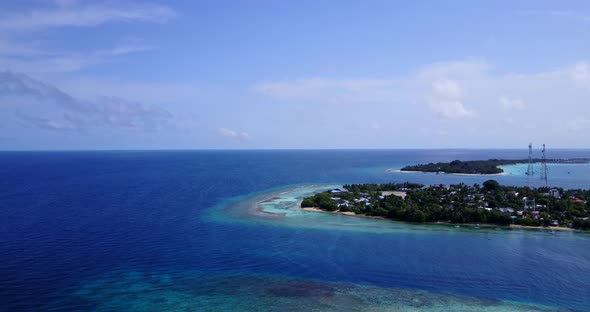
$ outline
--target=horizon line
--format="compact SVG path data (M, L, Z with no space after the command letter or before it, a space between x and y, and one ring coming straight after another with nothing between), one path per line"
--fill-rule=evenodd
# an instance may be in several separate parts
M115 148L111 149L13 149L0 150L0 153L21 152L133 152L182 151L384 151L407 150L522 150L520 149L526 150L526 147L521 148L509 147L491 147L483 148L461 147L443 148L437 147L433 148L423 147L400 147L396 148L163 148L161 149L157 148L119 149ZM590 150L590 147L556 147L549 150Z

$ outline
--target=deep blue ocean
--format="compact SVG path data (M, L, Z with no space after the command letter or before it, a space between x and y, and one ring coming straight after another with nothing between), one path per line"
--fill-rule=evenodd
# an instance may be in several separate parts
M527 158L527 150L363 150L293 151L115 151L91 152L0 152L0 311L165 311L276 310L280 311L339 310L360 311L374 303L374 311L394 307L399 311L415 309L426 311L461 310L530 311L590 311L590 234L569 231L553 234L542 231L432 231L428 230L380 231L348 231L345 225L322 228L289 226L224 217L224 206L272 190L300 185L379 182L460 183L482 183L487 177L386 172L402 165L460 159ZM570 188L590 188L590 165L550 166L550 184ZM511 175L493 177L504 184L523 185L527 178L517 167ZM549 157L590 157L590 150L556 150ZM330 222L344 216L326 216L316 222ZM213 211L217 218L206 217Z

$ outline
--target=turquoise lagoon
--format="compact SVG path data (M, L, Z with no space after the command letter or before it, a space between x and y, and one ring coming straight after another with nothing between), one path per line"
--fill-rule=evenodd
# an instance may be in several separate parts
M540 175L541 169L541 164L536 163L533 165L534 175L530 178L526 175L528 164L520 164L504 166L499 166L505 173L498 175L471 175L449 174L443 174L416 172L401 172L398 170L408 164L400 164L395 166L365 169L365 170L382 171L389 175L392 180L399 181L405 181L407 180L424 184L446 184L465 183L469 184L478 183L480 184L489 179L494 179L505 185L512 185L516 186L529 184L533 187L540 187L544 185ZM560 187L570 189L582 188L586 189L590 188L590 163L568 164L559 164L551 163L547 165L548 169L548 180L549 186Z
M581 183L586 188L586 184L590 183L590 163L572 164L566 164L551 163L547 164L548 174L548 182L550 186L560 186L566 188L580 188ZM520 180L528 179L526 173L528 168L528 164L516 164L518 165L501 166L501 167L507 175ZM543 181L541 181L541 176L542 166L538 163L533 164L533 174L530 179L531 182L531 186L539 187L543 185Z
M546 245L558 246L562 243L571 244L584 244L590 240L590 234L583 232L559 231L555 233L544 230L483 226L423 225L320 212L305 211L298 206L304 197L341 186L337 184L325 185L298 185L261 192L229 200L210 210L205 219L211 222L240 223L245 225L292 229L296 233L311 231L319 239L328 234L329 242L310 241L301 236L301 241L322 246L328 249L348 247L354 255L343 253L344 258L365 255L364 260L354 260L360 267L348 269L342 268L342 273L366 270L364 261L379 267L383 270L372 268L366 272L367 276L356 276L353 284L325 283L314 280L292 280L288 278L281 279L281 283L310 283L314 285L336 289L347 289L328 296L332 299L327 300L320 294L309 293L301 303L320 310L383 311L565 311L569 310L526 301L524 294L514 296L513 291L529 292L530 286L527 281L519 280L519 265L537 265L546 261L557 264L563 261L574 264L580 272L585 272L590 263L585 256L574 256L570 249L564 254L552 248L545 249ZM390 278L394 278L401 272L412 272L412 278L442 282L446 287L439 289L420 290L415 288L420 282L402 282L403 287L375 287ZM482 282L489 291L475 291L473 296L462 295L470 288L482 290ZM569 276L551 283L563 290ZM447 287L457 283L464 284L453 291ZM415 253L421 254L423 258L416 263ZM571 299L582 302L586 298L576 296ZM507 292L498 297L499 288ZM290 256L290 260L305 256L301 254L296 257ZM450 268L456 276L447 275ZM306 260L297 260L298 264L303 265ZM341 259L336 255L332 255L332 259ZM339 266L339 260L331 264ZM584 282L574 287L583 287Z

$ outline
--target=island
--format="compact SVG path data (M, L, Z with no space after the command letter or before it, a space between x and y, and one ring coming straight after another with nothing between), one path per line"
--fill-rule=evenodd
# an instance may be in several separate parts
M423 223L478 224L503 225L517 227L549 227L557 229L573 229L590 230L590 190L567 190L560 188L541 188L533 189L526 187L503 186L494 180L489 180L481 184L467 185L462 183L454 185L424 185L412 183L360 184L345 185L341 188L325 191L303 199L301 203L302 208L309 211L331 212L356 216L376 217L400 221Z
M401 171L413 171L439 173L464 174L474 174L483 175L500 174L504 172L499 166L522 164L528 163L528 159L513 160L501 159L490 159L488 160L474 160L466 161L456 160L449 162L443 162L423 164L407 166L401 168ZM547 159L546 163L561 163L576 164L589 163L590 159L580 158L578 159ZM537 163L542 162L542 159L533 159L532 162Z

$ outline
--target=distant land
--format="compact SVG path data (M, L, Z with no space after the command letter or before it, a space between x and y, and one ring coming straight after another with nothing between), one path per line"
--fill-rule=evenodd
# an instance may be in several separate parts
M590 230L590 210L588 204L590 200L590 190L567 190L559 188L552 189L504 186L493 180L489 180L480 185L472 185L460 184L447 186L443 185L433 185L427 186L413 183L365 184L344 185L342 189L335 189L304 198L300 205L306 211L329 212L354 216L390 219L400 221L423 223L484 224L532 228L573 229Z
M479 160L467 161L455 160L451 162L443 162L423 164L402 167L400 171L414 171L440 173L465 174L500 174L504 172L499 166L522 164L528 163L528 159L511 160L501 159L491 159L487 160ZM590 158L578 158L576 159L547 159L547 163L571 163L575 164L580 163L590 163ZM542 159L533 159L534 164L542 162Z

